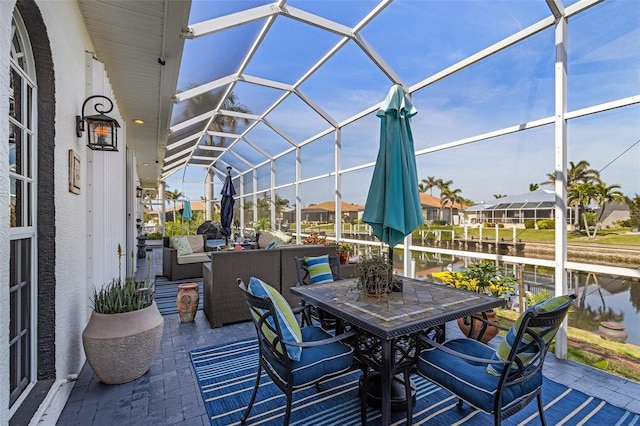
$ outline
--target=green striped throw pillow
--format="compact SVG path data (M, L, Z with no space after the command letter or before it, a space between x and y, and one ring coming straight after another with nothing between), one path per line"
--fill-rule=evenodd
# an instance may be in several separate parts
M514 341L523 318L526 312L518 318L499 345L491 359L506 361L512 348ZM569 295L563 295L539 303L527 309L526 311L534 310L538 313L549 313L554 311L563 309L573 301ZM516 356L523 362L525 367L533 360L538 352L533 350L529 352L522 352ZM502 374L503 369L501 365L488 364L486 369L488 373L498 376ZM542 340L546 343L550 342L556 334L557 326L555 330L542 336ZM552 327L531 327L530 329L537 334L541 335ZM525 334L519 346L524 347L533 340L529 334ZM516 368L512 366L512 370Z
M321 255L323 256L311 257L304 257L305 261L309 274L312 284L317 284L333 282L333 276L329 262L328 255Z
M248 291L256 297L267 297L272 301L275 310L274 315L277 315L284 341L302 343L302 334L294 314L290 306L286 300L276 289L257 278L251 276L249 284ZM287 345L286 349L289 356L292 360L299 361L302 353L302 347ZM268 340L272 343L276 336L265 324L262 329ZM271 316L267 321L271 326L275 328L275 324ZM251 313L257 321L258 319L257 314L251 309ZM282 353L282 349L279 344L276 349Z

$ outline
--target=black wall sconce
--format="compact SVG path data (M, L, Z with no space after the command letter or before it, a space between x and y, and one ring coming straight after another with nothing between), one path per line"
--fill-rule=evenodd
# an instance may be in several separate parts
M142 198L143 196L143 188L138 186L137 188L136 186L136 198Z
M83 131L88 130L88 141L87 145L91 150L112 151L118 151L117 146L117 133L116 129L120 127L119 123L114 119L104 114L113 111L113 102L107 97L100 95L94 95L86 99L82 106L82 116L76 116L76 135L81 138ZM98 114L95 115L85 116L84 111L86 103L95 98L101 98L107 100L110 105L110 109L105 109L103 103L95 103L94 108ZM87 124L87 130L84 125L85 120Z

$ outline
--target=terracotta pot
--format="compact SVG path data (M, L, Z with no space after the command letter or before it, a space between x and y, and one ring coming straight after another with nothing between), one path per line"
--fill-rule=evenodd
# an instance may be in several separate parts
M87 325L82 334L83 345L88 362L101 381L106 384L120 384L134 380L147 372L156 354L161 342L164 324L164 319L158 310L157 306L154 301L149 307L136 311L114 314L101 314L93 312Z
M500 330L496 327L492 326L487 326L483 333L483 330L485 324L479 320L474 320L470 317L464 317L457 320L459 328L463 332L465 336L481 341L482 343L486 343L496 336ZM496 315L496 311L491 310L484 313L489 321L497 324ZM482 318L483 313L475 313L474 315Z
M628 334L625 330L625 328L622 324L608 321L605 321L600 323L599 327L600 337L606 340L622 343L626 342Z
M180 320L181 323L194 321L199 302L198 285L197 283L185 283L178 286L177 304Z
M342 252L339 256L340 264L346 264L348 260L349 256L346 254L342 254Z

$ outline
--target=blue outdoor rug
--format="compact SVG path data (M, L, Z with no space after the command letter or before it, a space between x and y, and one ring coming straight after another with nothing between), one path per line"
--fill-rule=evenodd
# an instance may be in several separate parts
M207 412L212 425L238 425L251 396L257 369L257 342L254 338L192 351L190 355ZM360 425L360 409L358 393L359 371L354 371L322 383L320 392L313 387L294 392L291 425L338 425L343 426ZM640 425L640 416L545 378L543 386L543 397L547 422L551 425ZM414 409L413 424L448 425L493 425L493 417L473 409L465 403L462 409L456 408L457 398L419 376L413 375L417 388L417 400ZM246 424L251 425L281 425L284 415L286 398L264 372L253 408ZM537 414L537 405L534 400L523 410L504 421L503 425L541 425ZM370 408L368 412L368 424L375 425L380 423L380 411ZM404 424L404 412L396 412L393 416L393 425Z
M198 310L202 310L203 296L203 291L202 278L187 279L178 281L169 281L165 276L156 276L155 281L155 287L154 300L155 300L159 310L162 315L169 315L178 313L176 301L178 292L178 285L184 283L198 283L199 301Z

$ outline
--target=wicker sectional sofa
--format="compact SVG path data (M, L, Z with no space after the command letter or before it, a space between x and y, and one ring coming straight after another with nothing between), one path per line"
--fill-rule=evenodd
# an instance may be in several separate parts
M222 251L213 253L211 260L203 265L203 309L212 328L220 327L224 324L251 320L248 309L244 299L237 285L237 278L241 278L244 282L249 282L250 277L256 277L278 289L292 306L298 306L299 299L291 294L289 289L297 284L297 276L295 266L294 257L315 256L326 254L336 255L336 246L308 245L285 245L274 249L266 250L262 249L238 251Z
M175 248L170 247L170 237L163 237L163 275L167 277L170 281L175 281L188 278L197 278L202 277L202 264L209 261L207 254L214 249L206 245L207 242L206 235L188 235L187 237L192 247L197 247L193 254L180 256Z

